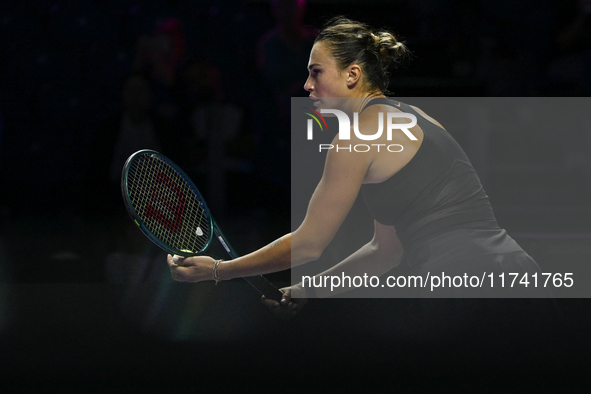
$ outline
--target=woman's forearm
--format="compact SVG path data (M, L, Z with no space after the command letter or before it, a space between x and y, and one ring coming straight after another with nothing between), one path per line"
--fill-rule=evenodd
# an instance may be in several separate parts
M292 233L283 236L266 246L246 255L220 263L217 269L218 277L223 280L227 280L239 277L244 277L260 275L281 271L315 260L319 257L321 249L311 241L303 242L302 238L298 237L292 242ZM399 264L402 253L402 248L399 243L390 241L385 248L383 241L381 249L375 238L354 253L333 267L317 275L322 277L339 275L356 276L370 275L380 276ZM342 287L333 291L329 288L316 288L316 294L320 297L329 297L347 291L351 287Z
M322 246L320 246L309 237L295 236L294 238L290 232L270 244L251 253L232 260L222 262L218 268L218 273L222 279L226 280L238 277L243 277L261 275L280 271L312 261L316 260L322 252Z
M312 286L316 296L321 298L333 296L347 291L353 288L348 283L344 283L340 286L333 288L324 285L317 287L313 286L313 283L331 283L331 280L324 281L324 276L329 278L334 276L341 277L344 275L352 278L356 276L363 277L364 275L373 276L380 276L399 264L402 254L402 248L385 252L380 250L374 242L369 242L355 252L339 263L323 272L314 276L310 282L306 279L306 283L300 283L294 287L294 297L298 297L300 289L305 290ZM301 294L302 298L305 295Z
M291 264L291 234L287 234L266 246L246 255L220 263L218 270L218 275L223 280L227 280L239 277L244 277L260 275L289 269Z

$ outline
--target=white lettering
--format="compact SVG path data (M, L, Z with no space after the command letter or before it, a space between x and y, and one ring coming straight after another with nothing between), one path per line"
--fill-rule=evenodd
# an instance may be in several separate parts
M327 113L336 115L339 125L339 139L344 140L350 140L350 120L348 116L342 111L334 109L320 109L321 114Z
M373 144L369 145L367 144L345 145L319 144L319 152L326 150L336 149L337 152L342 151L365 153L371 151L373 146L380 153L380 147L385 147L389 152L396 153L402 152L404 148L401 144L392 144L388 145L384 144Z
M382 134L383 130L383 113L379 113L378 116L379 121L378 126L378 131L374 134L370 135L366 135L362 134L359 130L359 115L356 111L354 114L353 129L355 134L359 139L364 140L375 140L379 138Z
M402 152L403 148L403 146L399 144L392 144L387 147L387 148L389 152ZM397 150L392 150L391 147L398 147L401 149Z
M392 129L399 129L404 132L407 137L412 140L416 141L417 139L408 129L414 127L417 123L417 119L413 114L401 113L388 113L387 132L387 139L392 141ZM412 120L410 123L398 124L400 123L393 123L393 118L404 118Z

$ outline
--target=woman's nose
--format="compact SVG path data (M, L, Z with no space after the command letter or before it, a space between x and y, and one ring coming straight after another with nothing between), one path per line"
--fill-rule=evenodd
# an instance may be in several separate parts
M309 76L304 85L304 89L309 92L311 92L313 90L313 86L311 82Z

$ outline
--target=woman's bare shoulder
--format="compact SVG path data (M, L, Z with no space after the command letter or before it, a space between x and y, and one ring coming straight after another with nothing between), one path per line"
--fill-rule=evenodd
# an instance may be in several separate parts
M411 105L409 106L415 110L415 111L421 115L426 119L443 129L445 129L440 123L425 113L424 111L417 107Z

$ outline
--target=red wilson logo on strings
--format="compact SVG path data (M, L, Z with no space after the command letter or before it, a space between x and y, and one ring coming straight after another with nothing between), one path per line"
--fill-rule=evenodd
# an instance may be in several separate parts
M173 233L177 233L181 230L183 222L183 216L187 207L186 199L182 191L172 179L162 172L158 172L155 177L155 184L152 186L150 194L150 202L146 208L145 215L146 218L153 218ZM173 218L162 212L159 207L165 207Z

